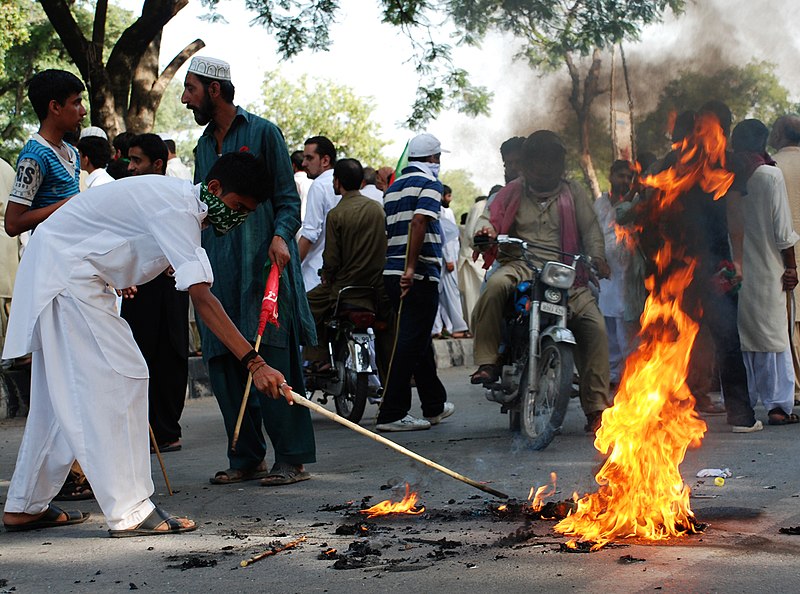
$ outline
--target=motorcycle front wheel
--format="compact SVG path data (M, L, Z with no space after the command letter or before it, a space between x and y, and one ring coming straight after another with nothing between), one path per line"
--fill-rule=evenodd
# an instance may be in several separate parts
M357 373L349 364L349 349L345 346L339 353L338 361L344 362L344 384L339 394L333 397L337 414L355 423L360 421L364 413L369 391L368 374L364 373Z
M542 341L538 369L538 387L536 391L526 390L522 398L520 415L522 432L530 439L530 447L535 450L541 450L547 447L560 429L563 422L569 402L573 376L573 354L571 345L555 342L548 338Z

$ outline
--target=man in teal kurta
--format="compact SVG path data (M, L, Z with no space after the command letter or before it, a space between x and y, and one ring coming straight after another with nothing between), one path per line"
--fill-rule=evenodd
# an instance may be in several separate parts
M272 262L282 269L278 302L279 328L267 324L259 352L271 366L281 371L296 391L303 393L303 373L298 344L316 344L315 329L305 294L295 236L300 224L300 205L287 148L281 132L277 126L234 105L229 64L212 58L195 57L190 64L181 99L193 113L198 124L207 125L195 149L195 180L202 180L216 160L224 153L248 151L262 159L274 183L274 195L250 216L244 224L219 237L210 229L203 231L202 242L216 276L212 290L244 336L256 337L266 274L265 264ZM235 451L231 452L230 445L247 378L239 362L232 357L206 326L198 320L204 358L208 365L212 389L221 409L228 437L229 470L218 472L210 481L214 484L225 484L261 478L264 485L288 484L309 478L303 464L315 462L315 443L309 410L267 398L252 389ZM261 428L262 422L275 451L275 463L268 472L265 461L266 445Z

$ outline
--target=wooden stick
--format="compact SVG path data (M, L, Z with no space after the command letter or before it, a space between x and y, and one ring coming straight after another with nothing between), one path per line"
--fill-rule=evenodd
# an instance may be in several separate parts
M159 462L169 495L169 496L173 496L173 492L170 485L164 463L151 425L148 423L150 437L151 441Z
M246 409L252 382L252 374L248 373L248 376L237 421L235 427L231 444L231 451L235 452L243 419ZM263 335L259 334L256 340L254 350L258 352Z
M373 440L378 442L427 466L474 487L499 498L508 499L508 495L498 491L453 471L418 454L394 442L340 416L292 391L291 395L294 402L318 413Z
M264 552L247 559L240 562L240 567L246 567L262 559L276 554L283 551L294 548L299 544L305 541L307 537L303 536L296 540L290 542L285 545L271 548Z

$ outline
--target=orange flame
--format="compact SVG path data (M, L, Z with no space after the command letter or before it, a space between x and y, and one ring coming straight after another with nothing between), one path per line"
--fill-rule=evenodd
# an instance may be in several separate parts
M368 519L391 514L398 514L417 515L422 514L425 510L424 506L416 507L418 496L416 492L411 492L408 483L406 483L406 490L404 498L395 504L390 500L383 501L367 509L359 511L367 516Z
M628 359L614 406L605 411L594 444L597 450L609 456L595 478L601 488L578 500L576 512L555 525L555 531L577 537L577 541L594 543L593 550L602 547L614 538L638 537L650 540L660 540L694 531L694 516L689 503L689 488L682 479L679 468L688 447L699 445L707 427L694 411L695 400L685 383L690 354L698 329L697 325L681 308L684 292L693 278L696 262L666 238L656 256L657 272L645 282L649 295L641 319L640 346ZM713 116L700 116L692 133L679 145L676 165L643 181L657 191L651 199L657 215L670 207L680 195L697 186L717 199L725 194L733 181L733 175L723 169L726 141L718 122Z
M555 472L550 472L551 484L537 487L534 494L534 488L531 488L528 500L531 501L530 507L536 512L540 511L544 505L544 500L549 497L553 496L556 492L557 476Z

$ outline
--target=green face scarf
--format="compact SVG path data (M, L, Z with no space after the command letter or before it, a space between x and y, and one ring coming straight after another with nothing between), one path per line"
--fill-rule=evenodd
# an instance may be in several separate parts
M218 197L209 191L206 184L202 182L201 186L200 199L208 206L207 219L213 228L216 236L221 236L225 234L233 228L242 224L250 213L242 211L237 211L229 207Z

